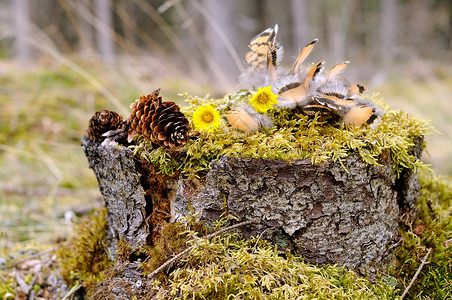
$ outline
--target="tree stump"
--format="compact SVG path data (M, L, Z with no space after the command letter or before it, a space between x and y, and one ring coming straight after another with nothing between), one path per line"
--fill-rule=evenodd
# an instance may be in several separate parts
M340 264L368 275L386 267L393 257L387 252L388 247L397 236L400 206L412 206L419 194L419 184L416 173L411 170L405 170L398 179L393 168L389 151L382 154L378 165L366 165L357 154L352 154L338 162L330 161L315 165L306 159L289 162L274 160L222 157L217 161L211 161L211 169L203 182L182 180L178 176L156 180L153 176L158 176L142 162L134 158L130 148L91 143L86 137L82 139L82 146L95 173L108 210L109 237L113 254L119 240L123 239L131 245L132 249L138 249L143 243L152 244L152 239L164 223L180 216L197 213L203 222L211 222L220 218L225 212L242 220L256 220L255 224L240 229L245 238L258 235L277 245L282 250L293 250L310 262L324 264ZM417 158L421 156L423 139L417 138L413 150ZM157 213L162 215L158 222L151 222ZM161 203L166 201L167 205L156 205L156 198Z

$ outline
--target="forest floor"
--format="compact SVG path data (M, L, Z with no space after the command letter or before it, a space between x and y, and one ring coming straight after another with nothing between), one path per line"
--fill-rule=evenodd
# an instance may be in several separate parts
M104 109L116 110L125 116L129 111L129 105L142 93L149 93L156 88L162 88L161 94L165 100L180 102L182 98L177 94L185 92L202 97L213 90L207 86L199 85L187 80L155 79L137 82L118 73L107 70L92 69L89 76L68 67L50 64L41 64L30 69L18 68L8 62L0 62L0 274L22 259L43 251L48 255L55 246L66 239L71 232L73 222L104 205L94 175L89 168L79 141L85 134L89 119L97 110ZM449 106L452 93L452 75L448 74L435 76L429 79L390 78L377 90L370 87L368 93L379 92L383 99L394 108L420 115L422 119L432 120L432 124L439 132L427 137L427 148L423 158L437 174L452 175L452 111ZM30 284L33 278L23 279Z

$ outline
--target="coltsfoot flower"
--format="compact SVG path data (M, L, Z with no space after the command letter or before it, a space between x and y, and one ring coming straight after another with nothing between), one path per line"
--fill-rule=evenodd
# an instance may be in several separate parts
M218 111L211 105L209 104L204 106L200 106L193 114L193 121L195 128L200 131L205 131L212 132L216 130L220 125L220 115Z
M259 87L257 92L253 95L251 99L250 98L251 105L257 112L261 113L265 113L269 110L273 108L273 106L277 104L277 97L272 91L272 86L268 86L263 88Z

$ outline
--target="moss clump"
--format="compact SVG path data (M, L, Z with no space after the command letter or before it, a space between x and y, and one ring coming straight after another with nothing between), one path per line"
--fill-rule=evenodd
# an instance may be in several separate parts
M6 300L11 299L15 299L16 294L15 289L15 288L17 284L15 278L11 275L7 274L2 271L0 271L0 299L4 299Z
M173 256L183 251L187 246L187 242L199 231L203 231L204 227L202 223L195 222L191 219L186 223L177 222L175 223L167 223L162 229L160 236L153 246L148 246L143 249L143 251L146 255L146 259L142 265L144 274L149 274L156 269Z
M73 237L68 242L65 246L61 247L57 252L61 273L66 282L72 285L77 281L81 281L86 288L92 284L103 279L105 271L114 264L108 259L107 246L107 223L105 218L106 208L95 212L90 218L82 220L80 223L75 225Z
M393 276L397 278L402 290L408 285L419 267L428 249L433 249L427 261L431 262L424 266L409 292L408 297L413 298L421 297L428 299L445 299L452 296L452 183L450 178L438 177L426 172L422 172L420 178L422 188L416 211L404 215L401 233L403 241L397 255L398 267L392 271Z
M274 122L275 126L267 130L253 133L246 133L230 130L224 122L215 133L202 133L195 139L188 142L186 146L186 152L171 156L162 148L154 149L144 141L134 148L135 154L140 156L149 162L159 167L161 172L165 174L173 174L177 169L187 175L195 175L209 170L209 162L217 159L222 155L291 161L298 159L309 159L316 164L330 159L338 161L356 151L367 164L378 164L379 155L385 151L390 151L395 171L399 174L405 168L416 168L422 165L413 155L412 150L416 138L428 134L431 130L427 122L402 112L390 110L375 94L369 101L374 101L387 110L379 125L375 129L368 126L360 127L344 127L343 125L326 123L317 117L310 118L294 110L281 109L271 111L270 115ZM185 96L190 105L184 112L190 121L197 107L208 104L222 108L227 107L230 101L246 101L250 95L243 93L226 97L222 99L213 99Z
M227 299L231 298L246 299L310 299L314 298L325 299L392 299L396 297L397 291L383 281L378 281L373 284L366 279L358 276L353 272L337 266L316 267L303 262L303 258L287 254L282 255L275 247L264 241L259 241L255 238L246 241L239 238L238 234L228 234L222 237L216 237L210 241L200 238L193 241L199 245L194 249L181 267L173 271L169 276L170 281L163 283L155 280L155 291L158 299Z

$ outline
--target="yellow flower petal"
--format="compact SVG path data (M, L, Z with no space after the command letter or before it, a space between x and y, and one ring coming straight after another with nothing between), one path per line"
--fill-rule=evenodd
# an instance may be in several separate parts
M216 130L220 125L220 113L211 105L210 104L203 106L199 107L193 114L193 123L196 129L200 131L205 131L212 132Z
M271 90L272 86L268 86L263 88L259 87L258 91L254 94L250 100L251 104L251 105L257 112L261 113L265 113L269 110L273 108L273 106L277 104L277 97Z

